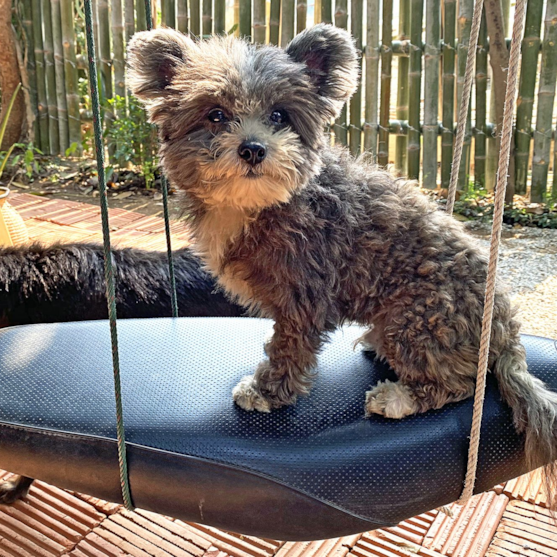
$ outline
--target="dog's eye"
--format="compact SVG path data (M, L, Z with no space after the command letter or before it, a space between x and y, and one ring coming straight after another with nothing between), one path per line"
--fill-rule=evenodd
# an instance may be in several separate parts
M208 117L209 120L214 123L222 123L227 121L226 115L225 114L223 110L219 108L215 108L209 112Z
M285 110L281 109L278 109L271 112L270 119L271 121L276 124L283 124L287 122L288 118L288 116Z

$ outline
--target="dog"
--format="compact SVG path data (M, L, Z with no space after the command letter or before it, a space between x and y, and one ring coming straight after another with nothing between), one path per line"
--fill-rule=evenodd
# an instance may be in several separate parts
M30 324L107 319L107 310L103 247L95 244L59 244L46 247L39 244L28 246L0 249L0 327ZM172 313L168 262L166 253L127 248L112 250L115 279L117 314L119 318L171 317ZM188 248L173 252L179 315L193 317L209 316L236 317L245 315L245 309L229 300L217 289L214 280L202 268L199 260ZM0 483L0 504L11 504L26 496L34 479L23 476L17 476L11 480Z
M165 28L134 34L128 49L129 85L159 129L161 163L172 184L184 192L196 251L227 295L254 313L274 320L274 334L266 346L267 359L233 389L233 401L244 410L266 412L291 404L311 389L317 354L331 332L348 321L368 328L360 341L391 365L399 381L383 381L362 396L365 414L399 419L471 397L475 388L487 266L487 255L457 221L438 208L412 183L396 178L362 159L354 159L344 148L332 148L325 129L358 87L359 55L348 32L321 23L298 34L284 50L274 46L258 46L227 36L197 42L178 32ZM496 375L502 396L513 410L515 428L525 436L525 453L530 467L545 465L548 481L555 485L557 449L557 395L528 373L515 312L504 289L498 285L495 301L488 368Z

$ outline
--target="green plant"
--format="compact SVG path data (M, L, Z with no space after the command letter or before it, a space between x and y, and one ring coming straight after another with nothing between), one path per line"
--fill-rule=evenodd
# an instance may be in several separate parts
M8 121L15 102L15 100L21 88L21 84L18 84L11 98L6 111L4 118L0 127L0 145L2 144L7 126ZM13 151L17 144L13 144L8 148L7 152L0 152L0 178Z
M126 112L126 99L117 95L114 99L108 99L110 110L123 116L108 121L105 131L105 138L109 149L114 149L114 157L120 166L130 163L141 167L145 178L147 189L152 184L156 167L158 163L156 154L157 150L156 130L147 120L146 113L136 100L130 96Z
M25 168L25 172L28 178L32 178L33 173L39 174L40 170L40 162L36 157L36 155L43 155L42 151L35 147L32 143L28 144L17 143L13 145L23 151L14 156L11 162L11 167L16 167L21 161Z

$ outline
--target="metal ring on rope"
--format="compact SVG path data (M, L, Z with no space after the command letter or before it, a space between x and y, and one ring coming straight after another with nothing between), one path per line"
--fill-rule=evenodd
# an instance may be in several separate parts
M505 194L507 185L513 121L520 57L521 39L524 27L526 0L517 0L515 10L506 88L503 123L500 131L501 141L497 176L488 270L486 280L486 287L475 396L466 476L463 491L459 502L464 503L472 496L476 478L478 455L488 362L497 273L497 266L504 208ZM447 211L451 214L453 209L468 108L483 0L477 0L475 4L470 44L468 52L466 68L466 79L464 84L458 124L447 207Z

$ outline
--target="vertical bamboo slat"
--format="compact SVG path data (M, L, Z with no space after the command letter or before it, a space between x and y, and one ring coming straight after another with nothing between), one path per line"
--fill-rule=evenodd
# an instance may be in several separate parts
M200 0L190 0L190 31L192 35L196 36L200 36L201 32L201 9Z
M347 123L347 108L345 104L333 127L335 136L335 143L345 145L348 143ZM336 0L335 12L334 16L335 20L335 26L347 29L348 15L347 0Z
M187 33L189 29L188 20L188 4L187 0L177 0L177 14L176 19L177 25L177 29L183 33Z
M270 0L269 32L269 42L275 45L279 45L280 18L281 4L281 0Z
M466 61L469 47L473 10L473 0L460 0L458 14L458 40L457 61L458 65L457 86L457 102L456 106L460 108L465 77ZM463 190L467 189L470 163L471 139L471 108L472 104L470 102L466 123L462 155L458 178L458 189Z
M55 69L57 110L59 129L59 148L62 155L70 145L69 140L68 115L67 102L65 91L64 60L61 23L61 9L60 0L51 0L51 15L53 38L53 48Z
M522 47L522 58L519 90L517 102L516 123L515 178L515 193L525 193L527 188L528 166L530 155L531 129L538 59L541 41L540 35L543 11L543 2L536 2L530 1L527 5L524 36Z
M547 177L549 164L552 129L552 117L556 86L555 79L557 72L557 0L547 0L544 28L542 51L541 70L539 79L538 102L536 124L536 129L534 133L534 150L532 170L531 202L543 202L547 193Z
M296 33L300 33L302 31L306 28L307 18L307 0L297 0L296 7Z
M135 32L135 11L134 0L125 0L124 12L125 24L125 37L126 43L130 38Z
M487 42L487 28L485 19L485 15L483 15L478 38L478 46L476 60L476 89L475 93L476 103L476 112L474 150L474 181L476 189L484 189L486 186L485 176L486 168L486 139L487 117L487 79L488 65Z
M239 33L241 37L245 37L250 39L252 35L252 19L251 0L240 0L239 11Z
M213 24L213 11L212 0L203 0L202 5L202 32L203 38L207 38L211 36L212 32Z
M332 15L332 0L321 0L320 19L322 23L332 24L333 20Z
M283 48L293 39L295 30L295 0L282 0L281 5L281 23L280 44Z
M22 0L22 22L25 38L26 62L26 68L29 85L29 96L30 104L33 120L33 135L32 140L35 146L40 146L40 133L38 109L37 80L36 73L35 52L33 40L33 24L32 17L31 0Z
M49 128L48 107L46 89L46 75L44 55L44 48L42 34L41 7L41 0L32 0L32 5L33 37L37 87L38 114L40 133L40 142L37 146L46 154L50 153L49 138Z
M214 5L214 27L213 32L216 34L224 34L226 31L226 4L225 0L215 0Z
M409 58L406 56L397 56L398 65L397 74L397 93L396 116L398 121L408 121L408 78ZM410 38L410 0L400 0L399 9L399 14L398 41L408 41ZM395 141L395 168L396 172L402 175L406 175L407 135L397 135Z
M61 13L62 31L64 54L64 66L65 86L68 109L68 118L69 138L70 144L75 143L78 147L77 154L81 154L81 126L79 104L78 76L75 45L74 17L72 0L61 0Z
M99 35L99 40L100 70L104 94L105 98L113 98L111 51L110 38L110 31L109 8L108 0L97 0L98 31Z
M44 52L46 83L46 91L48 107L49 127L49 134L50 154L54 155L59 154L60 138L59 134L58 117L56 94L56 82L54 62L53 41L52 23L50 18L51 8L51 4L50 0L42 0L42 15L44 39Z
M421 89L422 55L422 28L424 0L411 0L410 52L409 67L409 98L408 121L407 174L410 179L418 179L420 168L420 111Z
M266 39L266 33L267 29L266 24L266 0L254 0L253 9L253 32L254 42L261 44L264 44Z
M455 59L455 36L456 14L456 4L455 0L444 0L443 50L442 103L442 139L441 162L441 183L443 188L448 189L450 180L453 147L454 131L454 109Z
M373 161L377 160L378 107L378 75L380 54L379 37L379 22L380 0L367 0L367 30L365 54L365 113L364 136L364 149L370 153Z
M161 5L161 11L162 21L165 26L172 28L176 28L176 8L174 0L162 0Z
M350 101L350 150L353 156L359 155L361 151L361 143L362 127L361 116L362 92L361 75L357 89ZM351 16L350 20L351 26L351 34L354 39L360 60L363 46L363 0L351 0Z
M426 0L426 32L424 62L424 114L423 137L423 186L429 189L435 189L437 185L438 139L438 114L439 80L440 44L440 2L436 0Z
M380 121L378 137L378 145L377 160L379 165L383 166L387 166L389 153L389 121L391 82L392 46L392 25L393 5L392 0L383 0L382 31L381 62L381 89L380 112Z
M114 81L114 88L115 94L123 98L126 96L125 73L125 59L124 36L124 32L122 8L122 0L112 0L111 5L111 17L112 33L113 55Z

